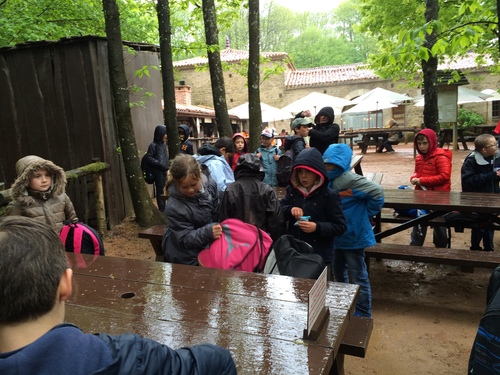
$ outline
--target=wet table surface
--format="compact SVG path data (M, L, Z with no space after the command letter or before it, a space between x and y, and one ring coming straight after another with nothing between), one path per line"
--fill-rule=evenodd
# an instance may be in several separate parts
M384 189L384 208L403 209L419 208L432 212L383 232L377 229L381 227L379 215L376 227L376 238L379 240L390 235L394 234L418 224L425 224L430 220L453 211L459 211L465 213L469 213L492 214L491 219L499 223L497 214L500 214L500 194L486 193L475 193L455 191L445 192L440 191L422 190Z
M208 342L228 348L236 362L239 374L318 374L329 373L353 311L359 286L329 282L326 296L330 314L327 323L316 341L303 340L302 336L307 323L307 307L308 293L315 280L233 271L227 271L182 265L108 257L98 257L68 253L74 273L74 285L73 296L67 304L66 320L77 325L85 332L102 332L117 334L129 332L153 339L175 348Z

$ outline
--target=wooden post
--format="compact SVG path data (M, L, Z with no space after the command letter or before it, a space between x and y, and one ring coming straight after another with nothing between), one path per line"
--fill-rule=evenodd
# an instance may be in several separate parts
M104 196L103 187L102 175L102 173L94 174L94 180L95 200L98 231L101 235L105 234L107 230L107 225L106 221L105 208Z

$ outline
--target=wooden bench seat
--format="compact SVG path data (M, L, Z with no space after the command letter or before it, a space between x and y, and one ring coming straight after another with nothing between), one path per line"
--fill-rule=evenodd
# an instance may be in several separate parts
M365 249L365 259L368 267L370 258L378 258L402 260L429 263L443 264L462 267L471 269L475 267L484 268L496 268L500 263L500 254L492 252L474 251L459 249L453 249L418 246L413 246L398 244L377 243L373 246Z
M339 353L364 358L366 354L373 327L373 319L364 317L352 316L348 327L343 338L339 349Z
M156 261L165 262L165 257L163 251L161 247L162 238L165 231L166 225L156 225L146 229L138 233L138 237L141 238L149 239L154 250L156 255Z

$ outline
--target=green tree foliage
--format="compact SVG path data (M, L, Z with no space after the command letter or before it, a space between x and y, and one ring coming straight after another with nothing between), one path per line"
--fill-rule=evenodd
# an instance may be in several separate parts
M360 15L355 5L359 0L342 3L335 11L313 13L309 12L295 13L288 9L270 2L261 11L260 43L261 51L272 52L285 52L289 53L296 67L301 68L346 64L366 61L368 54L375 51L375 43L358 31L357 25L360 21ZM224 46L226 35L230 41L231 48L243 50L248 50L248 26L244 21L248 16L247 8L241 8L240 13L240 20L233 23L229 28L221 30L220 46Z
M61 38L78 36L91 35L105 36L104 19L102 12L102 2L98 0L38 0L34 1L18 0L9 0L0 5L0 46L8 46L29 41L50 40L57 40ZM123 0L117 0L121 16L121 25L123 32L123 39L136 42L157 43L157 19L153 1Z
M427 1L403 0L387 0L383 2L376 0L361 0L360 10L362 17L361 30L368 33L378 41L379 52L371 56L369 60L372 68L384 78L403 79L412 79L420 72L422 60L428 61L431 56L437 57L441 62L444 58L454 59L471 51L478 53L478 63L481 64L486 53L498 61L498 20L496 4L493 0L465 0L456 2L439 0L439 19L427 22L425 16ZM430 47L426 41L426 36L435 33L434 43Z

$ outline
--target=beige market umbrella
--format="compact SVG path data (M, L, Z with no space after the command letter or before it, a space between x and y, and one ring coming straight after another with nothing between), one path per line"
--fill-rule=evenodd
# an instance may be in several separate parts
M293 102L282 108L283 111L289 112L295 115L297 113L304 110L310 110L313 117L317 114L321 108L328 106L333 107L336 113L340 113L343 107L351 103L349 100L334 96L326 94L315 92L311 92L305 96Z
M351 99L351 104L356 104L342 113L349 113L370 112L377 111L388 108L396 107L400 104L405 104L412 101L412 98L405 94L401 94L377 87L374 89L352 100Z
M294 118L290 113L261 102L260 104L262 116L262 122L271 122L289 119ZM232 109L228 111L229 114L234 115L242 119L249 119L249 103L247 102L243 104Z

